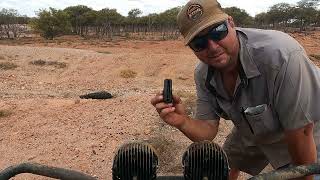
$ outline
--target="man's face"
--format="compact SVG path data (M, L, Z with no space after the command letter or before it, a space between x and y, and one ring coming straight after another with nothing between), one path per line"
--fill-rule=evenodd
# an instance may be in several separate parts
M229 18L227 21L216 24L210 27L205 29L198 34L188 45L193 49L195 55L203 62L219 70L227 69L228 68L235 64L238 58L239 44L234 25L232 18Z

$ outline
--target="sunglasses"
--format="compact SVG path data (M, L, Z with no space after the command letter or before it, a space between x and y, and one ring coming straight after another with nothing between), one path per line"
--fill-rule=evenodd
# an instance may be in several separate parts
M227 22L225 20L222 24L215 26L211 29L209 31L207 34L202 36L196 37L188 44L191 49L196 52L202 51L208 47L208 39L212 40L216 42L217 42L223 39L227 36L228 32Z

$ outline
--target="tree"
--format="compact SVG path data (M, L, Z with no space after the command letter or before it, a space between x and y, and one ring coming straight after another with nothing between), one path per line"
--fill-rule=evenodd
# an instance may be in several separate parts
M294 17L293 14L294 7L291 5L287 3L279 3L270 7L269 11L268 12L268 18L269 22L273 24L273 27L277 27L275 26L278 25L282 24L283 27L287 27L287 23L289 23L289 19L290 20Z
M13 9L7 9L3 8L0 12L0 37L5 36L8 38L16 38L20 36L20 34L26 31L26 27L25 24L27 24L28 19L26 16L22 16L18 14L17 10Z
M99 30L96 32L103 36L104 35L106 35L112 38L113 31L112 27L115 26L122 24L124 20L124 17L120 14L118 13L116 9L113 9L105 8L97 12L97 17L96 22L98 27L99 25Z
M97 19L99 24L107 24L105 23L112 24L121 24L123 22L124 18L121 14L118 13L116 9L113 9L105 8L99 11L98 12L98 19Z
M138 30L137 26L139 22L137 21L139 21L139 17L142 13L143 12L139 9L135 8L136 9L133 9L128 12L127 23L127 24L131 25L132 32L136 32Z
M320 25L320 10L318 10L316 15L315 18L316 19L315 26L319 27Z
M255 26L259 27L260 28L264 28L268 27L269 23L268 14L264 12L263 12L261 13L260 13L256 15L255 14L254 20Z
M85 31L86 24L88 24L88 16L87 16L90 11L92 11L92 9L86 6L82 5L78 5L76 6L72 6L68 7L63 10L65 12L69 15L70 22L72 26L72 32L79 35L83 35L83 34Z
M310 23L315 23L319 20L316 19L317 10L316 9L319 5L319 0L302 0L298 2L296 8L295 7L294 12L296 19L298 19L300 26L300 30L304 30L306 26L312 24Z
M142 13L142 11L140 9L136 8L131 10L128 12L128 18L132 18L133 19L139 17Z
M161 27L162 31L162 39L167 39L167 35L170 39L174 38L178 38L179 34L178 27L176 20L176 18L181 9L181 7L176 7L165 11L165 12L159 14L158 18L159 18L158 22ZM168 32L170 33L167 33Z
M39 32L41 36L47 39L51 39L51 40L55 37L66 33L70 31L71 29L71 25L69 19L69 17L67 13L61 10L57 10L53 8L50 7L49 10L40 10L37 15L38 15L38 18L34 18L30 23L31 27L35 30Z
M83 14L84 19L86 20L83 24L83 25L88 26L96 26L97 24L97 20L99 15L98 12L99 11L91 10Z
M177 16L181 9L181 7L177 7L164 11L164 12L159 14L158 19L159 17L159 22L160 24L164 24L173 26L177 26L176 19Z
M237 26L249 26L253 25L253 19L245 10L235 7L227 7L229 8L224 8L224 11L231 16L232 16Z

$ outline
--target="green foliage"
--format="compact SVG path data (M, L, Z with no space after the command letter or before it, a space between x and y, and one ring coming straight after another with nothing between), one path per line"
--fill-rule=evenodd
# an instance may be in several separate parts
M141 22L142 18L140 17L142 13L142 11L140 9L136 8L131 10L128 12L128 14L127 18L125 18L125 24L130 25L132 25L132 29L135 33L136 29L135 26L139 24L141 24Z
M7 9L3 8L0 12L0 36L5 36L8 38L17 38L22 32L26 31L26 26L20 26L27 24L27 23L29 19L28 17L19 15L16 9Z
M18 10L12 9L7 9L3 8L0 12L0 25L9 24L27 24L27 23L30 18L29 18L25 16L21 16L17 11Z
M176 20L176 18L181 9L181 7L177 7L170 9L165 11L165 12L159 14L158 19L158 23L160 24L175 25L175 26L177 25Z
M257 25L259 27L263 27L268 25L268 14L264 12L257 14L254 18L255 25Z
M149 27L153 25L158 24L159 20L157 19L159 19L159 15L155 13L151 13L153 14L148 14L150 15L140 17L140 24L148 25Z
M308 24L314 23L318 21L318 19L316 19L317 15L317 9L316 9L319 4L319 1L317 0L302 0L297 3L297 7L295 8L294 12L296 19L298 19L300 25L300 29L304 29L304 27Z
M72 28L72 32L77 34L82 35L83 33L83 28L81 28L88 25L92 25L96 16L94 11L90 8L86 6L82 5L78 5L76 6L72 6L68 7L63 10L67 15L68 13L68 19L71 24Z
M48 10L40 10L37 17L30 20L31 27L47 39L52 39L57 36L65 34L72 33L83 36L89 35L93 35L97 37L107 37L112 39L114 35L133 38L140 37L151 34L153 39L157 36L166 37L177 37L179 34L177 30L176 18L182 7L175 7L158 14L154 13L142 17L142 11L138 8L129 10L127 18L118 13L116 9L104 8L98 11L83 5L69 6L63 10L58 10L51 8ZM245 10L235 7L224 8L225 12L232 16L237 26L244 27L273 28L286 27L299 27L303 29L308 26L320 27L320 19L319 0L300 0L297 4L279 3L270 7L268 11L257 14L253 19ZM29 19L18 14L16 10L11 10L3 9L0 13L0 35L5 37L6 33L1 33L1 25L9 22L12 24L19 24L27 22Z
M0 12L0 24L7 24L11 23L16 22L16 19L19 15L17 11L18 10L12 9L7 9L3 8Z
M49 10L40 10L38 14L38 18L35 18L31 20L30 24L33 29L39 32L41 36L47 39L51 39L52 40L53 38L58 36L69 32L71 27L69 19L69 15L65 12L61 10L57 10L53 8L49 8Z
M272 23L275 27L275 24L282 24L286 25L291 18L293 17L293 13L294 7L291 5L287 3L279 3L274 5L273 5L268 12L268 16L267 16L269 23Z
M88 11L85 13L83 15L86 20L84 21L87 22L83 25L91 26L95 26L96 24L96 23L98 16L98 12L94 10L89 10L91 11Z
M124 17L120 14L118 13L116 9L111 9L105 8L97 12L97 25L105 25L120 24L124 21Z
M265 13L261 13L256 15L254 20L255 20L256 25L260 26L268 26L272 25L274 27L298 27L302 30L307 26L315 26L320 25L320 11L316 9L319 5L319 0L300 0L296 5L285 3L279 3L274 5L270 7L269 11Z
M253 24L253 19L245 10L235 7L227 7L229 8L224 8L224 10L228 15L232 16L237 26L248 26Z
M128 18L131 19L129 18L133 19L139 17L142 13L142 11L140 9L136 8L131 10L128 12Z

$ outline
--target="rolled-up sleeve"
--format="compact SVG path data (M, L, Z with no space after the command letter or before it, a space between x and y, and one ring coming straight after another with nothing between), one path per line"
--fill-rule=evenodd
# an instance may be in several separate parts
M303 50L297 50L290 53L287 60L281 67L279 73L275 82L275 99L274 99L276 111L283 128L288 130L300 128L314 121L319 120L319 114L317 108L319 108L320 103L319 96L319 72L318 68L314 66L308 58L306 54Z
M214 98L212 94L210 94L210 93L205 86L205 79L202 74L204 72L199 72L202 70L197 67L195 71L195 76L194 74L196 87L197 94L197 98L196 103L197 107L196 108L195 119L206 120L219 120L220 118L215 112L214 108L213 99Z

